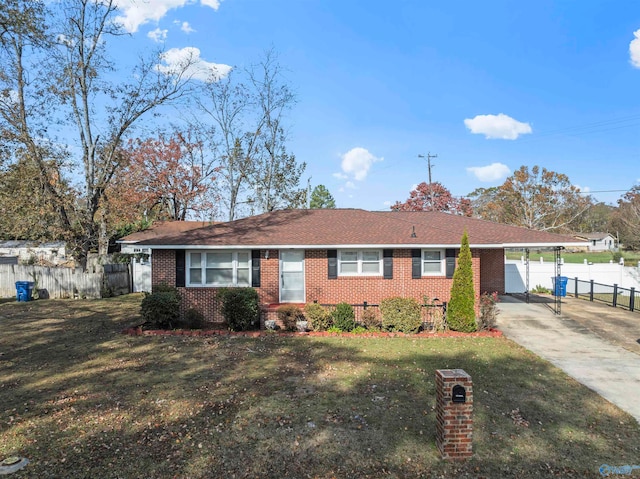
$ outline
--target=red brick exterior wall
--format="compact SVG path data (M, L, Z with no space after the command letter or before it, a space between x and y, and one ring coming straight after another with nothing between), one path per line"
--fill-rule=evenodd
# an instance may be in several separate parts
M411 250L396 250L393 255L393 279L385 279L381 276L369 277L340 277L333 279L327 279L327 250L307 250L305 254L306 300L310 302L316 301L322 304L335 304L341 302L346 302L352 304L360 304L364 301L373 304L378 304L382 299L397 296L414 298L422 303L424 297L430 300L437 298L441 301L449 301L452 280L442 276L424 276L419 279L412 279L412 265ZM479 294L480 274L480 258L476 252L472 250L472 261L474 273L474 284L476 288L476 294Z
M480 293L488 293L497 292L500 294L505 294L505 262L504 258L505 254L504 249L484 249L479 251L480 261L482 266L480 274Z
M336 304L343 301L352 304L362 304L365 300L370 304L378 304L383 299L395 296L410 297L422 302L425 297L429 300L437 298L442 302L449 302L452 279L444 277L424 277L413 280L411 272L411 250L395 249L393 256L393 279L385 279L381 276L371 277L339 277L335 279L328 279L328 262L326 250L305 250L305 273L306 303L317 301L322 304ZM486 291L504 291L504 254L502 250L474 250L472 252L472 262L476 295ZM217 289L208 287L196 288L178 288L183 298L183 311L189 308L194 308L200 311L208 321L219 323L223 322L216 296ZM279 263L278 250L269 250L268 259L265 259L265 250L261 250L261 285L257 289L262 306L279 303ZM175 250L154 250L152 256L152 285L164 283L175 285ZM480 267L482 262L482 275Z

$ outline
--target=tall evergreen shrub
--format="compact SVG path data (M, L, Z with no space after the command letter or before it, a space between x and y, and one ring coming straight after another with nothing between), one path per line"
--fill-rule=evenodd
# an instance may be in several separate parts
M254 288L225 288L218 291L219 298L222 302L222 306L221 310L230 330L235 331L243 331L256 328L259 323L259 299L258 294Z
M465 231L462 237L460 252L458 258L458 263L453 276L453 282L451 290L451 298L447 309L446 316L447 324L451 330L463 332L473 332L477 329L475 317L475 294L473 280L472 259L467 232Z

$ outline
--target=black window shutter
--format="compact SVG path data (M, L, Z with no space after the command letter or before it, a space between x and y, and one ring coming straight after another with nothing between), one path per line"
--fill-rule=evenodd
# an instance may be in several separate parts
M175 265L176 287L185 287L186 275L186 271L185 250L175 250Z
M445 260L446 258L446 277L448 278L452 278L454 274L455 270L455 249L446 249Z
M393 249L383 249L383 275L384 279L393 279Z
M422 251L419 249L411 249L412 263L412 279L420 279L422 276L421 266L422 260Z
M327 250L328 266L328 279L336 279L338 270L337 263L337 250Z
M251 255L252 259L251 264L251 287L260 287L261 260L260 250L252 250Z

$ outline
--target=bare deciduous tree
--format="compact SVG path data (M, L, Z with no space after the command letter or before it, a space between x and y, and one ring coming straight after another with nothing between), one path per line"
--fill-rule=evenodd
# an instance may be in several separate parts
M108 242L105 220L101 212L106 188L122 166L122 158L119 153L121 144L144 115L183 96L189 84L195 58L186 57L182 63L166 68L157 67L163 57L159 53L146 60L142 59L132 70L128 80L114 79L115 65L109 58L107 44L113 37L125 34L114 20L117 12L115 0L63 0L54 5L39 1L8 0L0 9L0 44L2 48L0 83L0 114L4 151L21 150L38 168L41 182L67 231L75 241L75 254L83 261L90 250L98 249L99 254L105 254ZM59 170L50 167L52 158L65 158L64 154L77 149L81 152L73 165L81 165L83 181L81 196L72 215L53 177ZM65 133L60 139L55 137L55 130ZM68 144L69 148L58 146Z
M220 168L218 179L219 192L230 221L245 213L259 213L283 208L304 206L306 199L306 189L299 187L300 178L306 166L297 162L294 155L287 152L287 131L284 125L285 114L295 104L295 96L283 79L281 69L272 50L268 51L260 62L243 71L235 71L222 80L214 76L205 87L205 93L197 102L208 121L212 147Z

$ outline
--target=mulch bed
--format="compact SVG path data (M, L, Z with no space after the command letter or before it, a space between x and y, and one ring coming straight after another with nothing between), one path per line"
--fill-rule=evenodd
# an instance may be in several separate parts
M376 332L358 333L315 332L317 331L305 332L271 331L264 330L235 332L223 329L205 329L201 330L197 329L153 330L147 330L140 327L133 327L122 330L122 334L126 334L134 336L232 336L248 337L279 336L293 337L302 336L321 337L330 336L353 337L403 337L420 339L450 337L503 337L503 332L495 329L470 333L451 331L437 333L433 332L422 332L413 334L397 332Z

